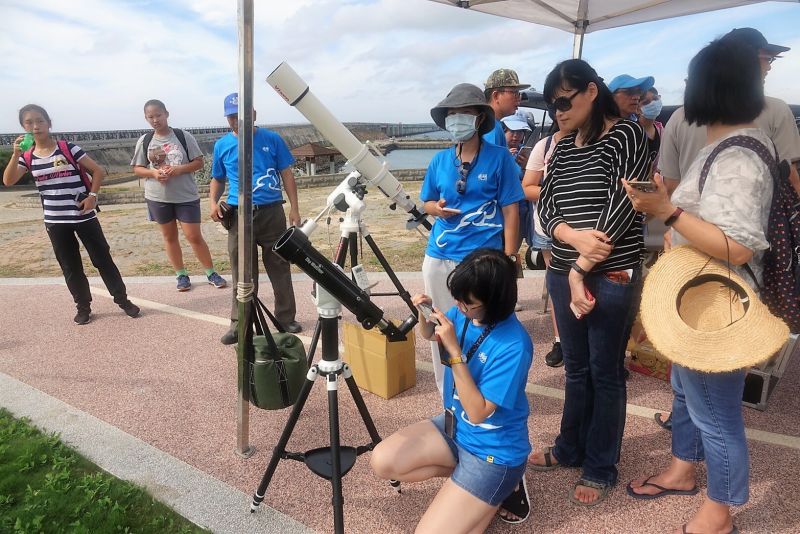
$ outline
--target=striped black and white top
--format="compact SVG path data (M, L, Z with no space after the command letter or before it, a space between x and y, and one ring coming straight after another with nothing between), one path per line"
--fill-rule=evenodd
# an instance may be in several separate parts
M88 191L81 179L79 170L74 168L57 145L53 152L50 156L42 157L33 154L30 169L41 198L44 214L44 223L78 223L95 218L96 214L94 210L82 215L78 204L75 200L76 194ZM67 143L75 162L79 162L86 154L81 148L71 143ZM24 158L20 156L17 164L26 168Z
M625 192L621 179L635 180L641 177L648 179L649 159L647 137L640 125L629 120L620 120L600 139L593 144L580 147L575 145L576 133L567 135L558 144L550 161L539 203L542 226L549 236L560 223L566 223L575 230L599 230L605 232L613 244L613 250L606 260L596 265L592 272L606 272L634 268L640 264L643 247L643 215L636 212ZM554 239L553 243L551 268L555 271L568 272L571 264L580 255L572 246Z

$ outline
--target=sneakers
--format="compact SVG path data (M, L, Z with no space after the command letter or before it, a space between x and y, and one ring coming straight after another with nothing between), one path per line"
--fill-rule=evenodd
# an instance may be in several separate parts
M212 272L208 277L208 283L215 286L217 288L225 288L227 285L227 281L216 272ZM188 276L187 279L188 282Z
M83 325L88 324L91 320L91 310L88 308L79 308L74 318L74 322L79 325Z
M563 355L561 347L560 342L555 342L550 352L545 355L545 363L549 366L554 368L559 367L563 365Z
M292 321L284 326L287 332L295 334L301 332L302 330L302 326L296 321Z
M236 328L232 328L221 337L220 342L224 345L232 345L238 343L238 332Z
M188 275L177 275L177 291L182 292L188 291L191 287L191 283Z
M134 304L130 300L126 300L120 307L129 317L134 318L140 315L140 308Z

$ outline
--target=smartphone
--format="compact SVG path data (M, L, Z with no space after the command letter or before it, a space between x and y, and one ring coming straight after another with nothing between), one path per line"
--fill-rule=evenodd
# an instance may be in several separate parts
M430 322L437 325L439 324L438 320L431 316L433 310L431 306L426 303L421 303L416 307L419 309L426 321Z
M632 187L640 191L647 193L652 193L657 191L656 184L651 181L629 181L628 184Z
M443 211L455 214L459 214L463 212L459 209L447 207L443 207L442 209Z
M74 199L76 203L80 203L88 197L88 194L85 192L80 192L75 195Z

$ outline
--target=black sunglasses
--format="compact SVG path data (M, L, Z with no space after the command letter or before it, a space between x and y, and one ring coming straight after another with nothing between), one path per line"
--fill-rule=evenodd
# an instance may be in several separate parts
M456 189L457 193L463 195L466 191L466 180L471 167L471 162L462 162L459 167L459 171L460 177L456 183Z
M568 97L564 96L559 97L554 99L552 105L556 110L564 112L569 111L572 107L572 100L579 94L584 91L577 91Z

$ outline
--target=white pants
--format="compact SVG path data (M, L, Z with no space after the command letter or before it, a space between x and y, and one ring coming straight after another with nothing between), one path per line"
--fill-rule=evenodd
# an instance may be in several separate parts
M423 262L422 271L426 294L431 297L434 307L444 313L456 304L447 286L447 277L454 270L458 263L454 261L438 259L426 255ZM437 387L441 396L443 392L444 367L441 362L437 342L433 341L431 347L432 363Z

